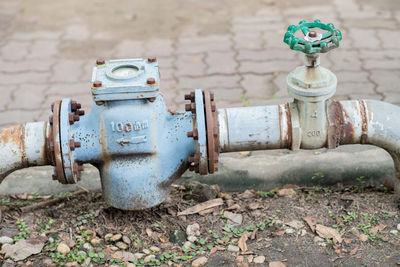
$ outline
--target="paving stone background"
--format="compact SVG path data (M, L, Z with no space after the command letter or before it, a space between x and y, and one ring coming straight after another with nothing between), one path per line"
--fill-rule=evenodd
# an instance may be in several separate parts
M291 101L286 88L285 78L289 71L302 63L303 55L290 50L282 40L287 26L303 20L320 19L324 22L331 22L343 32L342 46L321 57L322 65L331 69L338 77L337 99L378 99L400 105L400 10L400 5L397 0L376 1L337 0L327 1L305 0L197 1L76 1L61 2L46 0L31 1L23 0L0 0L0 126L29 121L48 120L51 102L66 97L72 97L82 103L85 110L89 112L91 105L90 87L91 73L96 58L101 57L107 59L157 56L160 65L161 89L170 109L182 110L184 106L183 94L195 88L209 89L215 92L218 107L273 104Z

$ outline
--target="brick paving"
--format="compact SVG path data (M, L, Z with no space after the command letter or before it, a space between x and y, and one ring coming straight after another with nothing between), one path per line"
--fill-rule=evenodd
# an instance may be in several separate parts
M189 25L169 38L156 38L118 38L108 31L92 33L85 21L72 17L70 23L56 23L51 27L43 28L33 22L25 29L14 25L20 25L24 12L30 12L21 8L25 1L18 0L0 0L0 126L18 122L44 120L48 118L51 101L65 97L73 97L83 103L86 110L90 109L91 103L90 90L91 70L96 57L103 57L107 59L157 56L160 64L161 88L168 104L172 109L182 110L184 105L183 94L195 88L211 89L215 92L219 107L272 104L290 101L285 82L286 74L302 63L302 55L289 50L282 40L287 26L303 19L320 19L324 22L333 22L343 33L342 47L322 56L322 65L329 68L337 74L339 82L336 99L372 98L400 104L400 53L397 47L400 42L400 11L383 9L353 0L332 0L319 5L285 8L274 6L257 8L252 14L235 15L228 12L229 24L222 30L208 34L200 34L196 29L196 25Z

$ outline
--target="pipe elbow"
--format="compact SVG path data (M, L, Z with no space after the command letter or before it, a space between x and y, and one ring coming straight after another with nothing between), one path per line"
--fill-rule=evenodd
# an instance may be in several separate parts
M19 169L34 166L40 166L47 165L48 163L46 155L46 138L49 131L47 122L35 122L33 123L28 123L10 126L0 129L0 183L11 173Z

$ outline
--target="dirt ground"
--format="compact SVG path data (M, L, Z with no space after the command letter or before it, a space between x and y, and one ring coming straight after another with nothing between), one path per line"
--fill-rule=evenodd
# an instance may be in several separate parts
M121 211L108 206L103 200L100 192L87 192L78 195L64 194L55 196L23 195L4 197L0 200L2 215L0 237L6 233L17 243L25 239L42 242L43 247L39 253L18 261L6 258L10 244L3 245L0 255L0 261L4 261L4 266L138 266L239 266L393 266L400 265L400 232L399 205L395 194L373 188L365 188L360 180L360 185L352 188L301 188L290 185L270 192L263 192L251 190L241 193L218 192L218 188L199 184L175 185L169 198L162 205L143 211ZM203 210L199 213L181 216L176 214L205 201L202 208L209 203L219 203L216 207ZM28 212L20 212L23 208L60 197L61 203ZM62 249L61 243L68 246L67 252Z

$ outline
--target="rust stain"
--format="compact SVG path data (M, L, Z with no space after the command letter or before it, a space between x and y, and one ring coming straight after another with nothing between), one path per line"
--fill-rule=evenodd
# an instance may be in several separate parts
M284 115L279 105L278 104L279 120L280 134L280 138L281 148L290 148L292 143L292 127L291 114L289 106L290 105L288 103L284 105ZM287 131L285 135L283 132L283 130L281 126L281 123L283 119L283 116L286 116L287 124Z
M354 143L354 126L352 123L350 118L340 102L333 100L330 104L328 108L328 119L329 123L328 138L328 148L333 149L339 146L339 145L350 144Z
M13 144L20 149L18 150L20 151L13 151L17 156L21 156L21 162L23 167L29 167L29 162L26 154L25 147L25 124L18 124L20 125L15 125L4 128L0 131L0 143L9 144Z
M360 113L362 120L362 133L360 141L362 145L367 143L368 133L368 121L366 109L365 104L363 100L358 100L360 107Z
M285 136L286 144L286 148L291 148L292 144L292 122L290 108L289 103L288 103L286 104L285 105L285 111L287 119L287 135Z

